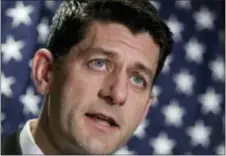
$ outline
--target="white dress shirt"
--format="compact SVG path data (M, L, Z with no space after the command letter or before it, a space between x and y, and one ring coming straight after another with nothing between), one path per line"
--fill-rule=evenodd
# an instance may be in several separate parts
M20 134L19 140L21 149L23 155L27 154L32 155L32 154L39 155L43 155L43 153L36 143L35 142L33 137L31 133L30 125L33 119L32 120L28 120L22 130Z

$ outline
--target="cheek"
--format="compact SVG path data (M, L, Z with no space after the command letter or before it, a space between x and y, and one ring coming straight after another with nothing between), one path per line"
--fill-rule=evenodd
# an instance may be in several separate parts
M64 92L65 96L67 96L67 98L76 100L77 99L86 99L86 100L90 99L92 100L96 96L101 84L101 80L100 77L96 76L92 76L92 75L84 71L80 71L82 72L77 72L71 73L65 85Z
M70 72L65 78L64 80L61 80L62 84L58 86L57 94L54 95L54 99L53 103L57 103L61 107L55 108L53 108L52 114L54 114L55 121L59 123L61 128L63 132L72 133L73 136L73 133L74 129L77 129L77 124L80 123L79 119L84 113L86 111L90 104L90 99L93 97L89 97L86 95L91 95L91 90L89 89L88 80L80 73L74 72ZM73 124L77 123L76 125Z
M96 75L95 75L81 67L74 67L74 69L70 68L69 72L70 71L71 71L67 76L65 80L65 82L62 88L61 105L65 106L64 107L63 109L68 109L64 111L75 111L78 109L83 109L85 108L98 98L98 91L101 86L103 77ZM82 108L77 108L80 107Z
M127 121L127 124L131 126L131 127L135 127L140 123L145 112L146 112L147 106L148 105L146 100L143 100L147 98L143 97L143 98L139 96L139 97L135 95L133 95L125 106L124 110L124 114L126 115L125 117Z
M138 95L134 95L129 97L127 103L123 106L121 110L121 114L123 114L124 120L124 125L122 129L121 135L124 136L123 139L124 140L123 143L129 139L133 134L134 132L141 122L143 115L145 112L147 104L146 104L145 100L143 100L139 98L134 98Z

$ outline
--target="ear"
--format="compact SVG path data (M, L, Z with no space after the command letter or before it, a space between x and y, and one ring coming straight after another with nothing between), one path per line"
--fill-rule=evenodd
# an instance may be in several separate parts
M53 56L51 52L49 50L45 49L39 49L35 54L33 58L32 65L32 74L33 80L35 84L37 90L40 94L44 95L49 92L51 83L52 81L52 76L53 60Z
M144 121L150 108L151 103L152 104L154 97L153 93L150 94L152 95L150 95L148 100L147 101L145 111L142 117L142 120L140 121Z

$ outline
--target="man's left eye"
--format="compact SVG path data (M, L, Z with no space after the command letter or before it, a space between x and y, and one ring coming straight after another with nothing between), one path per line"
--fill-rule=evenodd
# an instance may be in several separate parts
M106 68L106 60L104 59L94 59L90 61L88 65L90 66L88 67L90 67L97 70L105 70Z
M143 87L145 86L145 79L141 76L139 75L135 75L131 77L131 80L133 84L140 87L140 86Z

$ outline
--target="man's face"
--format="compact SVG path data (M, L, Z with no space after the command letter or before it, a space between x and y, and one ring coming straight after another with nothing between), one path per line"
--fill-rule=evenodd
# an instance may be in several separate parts
M134 36L125 26L114 23L107 23L95 22L92 25L85 39L78 45L72 47L60 70L55 70L53 84L50 93L51 98L49 106L49 114L50 126L59 146L65 151L69 153L75 151L81 154L105 154L112 153L126 142L140 123L145 118L151 101L150 90L153 78L156 70L159 53L159 48L148 33L140 33Z

